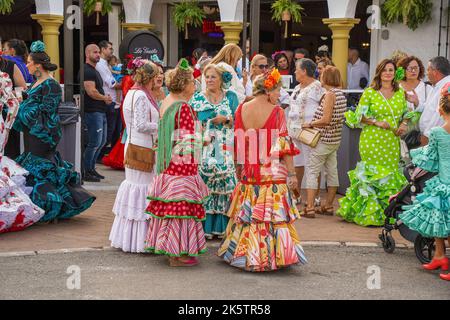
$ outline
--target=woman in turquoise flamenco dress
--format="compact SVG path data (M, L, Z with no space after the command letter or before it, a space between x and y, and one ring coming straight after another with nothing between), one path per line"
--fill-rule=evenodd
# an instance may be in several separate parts
M346 220L362 226L383 226L385 218L384 211L388 204L389 197L400 191L407 182L399 167L400 157L400 136L407 131L409 119L405 94L396 81L402 78L402 69L397 70L395 65L391 60L385 59L377 67L374 79L370 87L365 90L355 112L349 111L345 114L347 123L351 128L362 127L362 132L360 137L359 148L361 159L356 168L348 173L351 184L344 197L339 200L340 207L336 214Z
M204 71L206 83L206 90L195 94L191 100L190 104L197 113L198 118L201 122L206 134L212 137L212 143L203 147L202 162L200 166L200 175L208 188L210 195L204 206L206 213L206 219L203 223L206 239L212 239L214 235L220 238L224 235L229 219L227 215L232 193L237 183L233 155L232 145L234 140L234 132L233 127L234 115L239 103L236 93L227 89L231 82L232 75L225 70L213 64L209 64Z
M419 194L413 204L404 207L405 211L399 217L403 223L411 229L416 231L425 237L435 238L436 250L432 262L422 266L427 270L434 270L440 268L444 271L447 271L449 267L449 260L445 255L445 237L450 242L450 100L450 82L443 89L442 96L440 102L440 113L445 122L444 126L432 128L428 145L419 149L411 150L412 162L417 166L429 172L436 172L439 174L427 181L423 193ZM450 281L450 273L445 274L443 273L439 276L445 280Z
M40 222L47 222L58 219L67 219L79 214L89 208L96 197L81 187L80 175L73 170L73 165L62 159L56 148L62 136L60 120L57 111L62 97L61 86L50 76L50 72L55 71L58 67L51 63L49 56L45 52L45 47L42 42L38 41L32 44L27 66L31 74L35 76L37 80L27 92L29 97L21 103L13 128L24 133L24 151L15 161L29 172L26 184L33 189L30 196L32 202L46 211Z

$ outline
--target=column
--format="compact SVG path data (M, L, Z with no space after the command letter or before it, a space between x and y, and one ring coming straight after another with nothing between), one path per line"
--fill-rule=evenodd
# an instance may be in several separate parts
M332 37L333 41L332 50L332 59L337 68L340 70L343 80L345 86L347 82L348 47L350 35L349 37L350 31L354 26L360 22L360 19L346 18L333 18L331 19L322 19L323 23L327 25L331 29L333 34Z
M153 30L157 27L155 25L150 23L150 17L152 9L153 4L154 0L123 0L124 10L125 10L126 22L121 25L129 31L148 30Z
M59 53L59 29L63 23L64 17L59 15L47 14L34 14L30 16L35 20L41 25L42 29L43 41L46 46L46 53L50 56L52 63L57 64L58 68L55 72L55 78L58 82L60 80L59 69L60 64Z
M225 36L224 35L225 44L233 43L234 44L238 44L240 41L240 33L242 32L243 28L243 23L241 22L215 22L216 25L222 28L223 31Z

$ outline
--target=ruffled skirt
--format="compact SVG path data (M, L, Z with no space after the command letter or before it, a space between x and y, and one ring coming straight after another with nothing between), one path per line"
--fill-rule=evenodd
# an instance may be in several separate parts
M112 247L121 249L125 252L133 252L138 253L145 252L145 239L148 229L148 221L149 217L145 212L148 202L147 197L150 185L154 177L154 174L126 168L125 170L126 178L121 184L118 191L114 205L113 210L115 217L109 238Z
M183 255L196 256L206 252L206 245L205 236L201 221L205 220L205 212L203 205L208 195L208 190L206 186L199 175L189 176L174 176L163 173L155 177L150 189L149 198L150 202L147 208L147 213L151 216L149 222L149 227L145 243L146 250L153 253L179 257Z
M40 208L34 204L28 196L27 193L31 192L31 188L25 186L27 171L20 167L12 160L6 157L2 157L1 164L2 169L0 172L0 233L3 233L23 230L32 225L41 219L45 212Z
M439 178L438 175L427 181L423 193L419 194L413 204L402 208L406 210L399 217L403 223L409 227L409 228L418 232L425 237L434 238L447 238L450 234L450 185L442 183Z
M239 184L234 191L233 198L228 214L231 220L226 229L226 235L218 251L218 255L231 265L249 271L257 272L277 270L286 266L305 264L307 261L297 233L293 224L299 217L299 213L292 200L286 184L253 185Z
M34 204L45 210L45 214L40 221L50 221L57 218L62 219L70 218L81 213L89 208L95 200L95 196L90 193L81 187L79 174L73 171L73 165L68 162L62 160L57 151L50 160L36 156L31 153L25 153L21 155L16 159L17 163L31 173L27 177L27 185L33 188L30 196Z
M387 207L389 203L389 197L396 194L406 185L407 181L403 174L398 170L379 165L367 164L362 161L358 163L356 168L348 173L351 184L346 193L345 197L339 199L340 207L337 211L337 215L343 217L346 221L353 222L362 226L380 226L384 225L385 219L384 211Z

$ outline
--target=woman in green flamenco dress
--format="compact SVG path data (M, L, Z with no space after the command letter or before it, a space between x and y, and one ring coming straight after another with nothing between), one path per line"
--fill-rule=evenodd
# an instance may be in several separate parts
M404 134L408 127L408 121L407 103L404 90L399 87L397 80L402 78L402 69L397 70L393 61L385 59L377 67L374 79L370 87L365 90L355 112L349 111L345 114L348 125L352 128L362 128L359 145L359 151L362 160L357 164L356 168L348 173L351 184L344 197L339 200L340 208L336 214L346 220L362 226L383 226L385 218L384 211L388 204L389 197L400 191L407 182L399 167L400 157L400 135Z
M201 177L207 186L211 195L205 203L206 219L203 224L206 238L211 239L215 236L222 238L229 220L227 214L230 204L231 195L237 184L233 153L227 146L232 145L234 138L233 124L234 120L234 115L239 103L236 93L228 89L231 83L232 75L224 69L210 62L203 72L206 83L206 89L194 95L190 103L197 115L208 135L213 136L212 143L203 147L202 163L199 168Z

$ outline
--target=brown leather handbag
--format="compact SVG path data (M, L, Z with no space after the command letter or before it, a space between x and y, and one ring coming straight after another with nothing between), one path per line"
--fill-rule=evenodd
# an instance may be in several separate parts
M145 147L140 146L132 143L132 130L134 110L134 97L137 90L133 94L132 100L131 121L130 128L129 132L130 132L129 142L127 148L124 159L124 165L128 168L145 172L152 172L155 162L155 150ZM154 145L153 136L151 134L152 141L152 145ZM151 117L151 112L150 115L150 120L152 120Z

